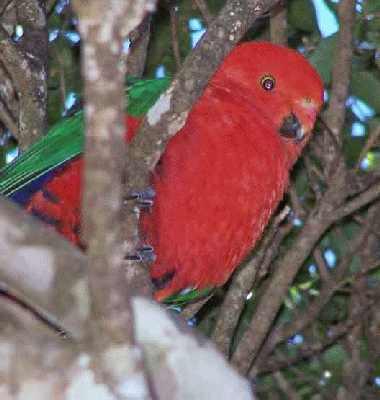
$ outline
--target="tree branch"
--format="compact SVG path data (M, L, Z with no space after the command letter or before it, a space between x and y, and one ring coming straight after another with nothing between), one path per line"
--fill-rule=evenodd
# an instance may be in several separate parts
M38 311L62 327L73 337L77 339L83 338L88 315L83 305L88 304L89 300L85 272L85 256L50 228L21 210L16 205L0 198L0 279L3 289L3 294L10 293L26 302L29 308Z
M126 151L124 117L124 91L125 65L122 61L124 40L134 28L140 24L145 12L151 11L154 4L153 0L114 1L110 3L106 0L91 2L77 0L72 3L79 18L79 29L82 39L82 73L84 81L86 103L85 108L86 129L84 183L82 210L82 224L85 242L87 246L89 287L91 299L91 314L88 335L90 347L95 355L94 371L105 380L114 393L123 394L124 378L118 367L109 364L112 358L116 356L122 358L126 368L131 368L146 392L143 398L151 398L150 391L144 368L141 349L135 344L133 314L130 301L132 293L132 282L126 278L123 262L124 254L122 245L121 226L123 207L123 184Z
M145 68L147 54L150 37L151 23L151 16L149 13L143 20L141 24L135 29L131 32L130 37L131 43L129 51L127 58L126 70L128 71L128 75L135 77L139 77L143 76Z
M281 45L286 46L288 41L287 28L287 13L286 2L283 3L281 2L272 10L270 18L270 33L271 41L277 44Z
M350 251L345 254L336 267L336 274L331 275L322 281L322 287L317 298L311 302L306 311L304 310L295 311L292 317L292 321L288 323L283 323L279 322L272 330L254 363L254 366L251 372L253 374L257 373L261 370L261 366L278 345L294 335L298 332L302 332L315 320L334 294L341 286L345 280L346 274L351 264L352 259L359 250L365 248L368 241L369 230L371 225L370 220L373 218L369 218L365 226L352 244Z

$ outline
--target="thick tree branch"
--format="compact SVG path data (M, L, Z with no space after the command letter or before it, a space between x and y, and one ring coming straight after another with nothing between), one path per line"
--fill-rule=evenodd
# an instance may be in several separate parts
M126 357L121 348L115 348L104 361L106 372L116 369L120 376L120 386L116 392L93 372L93 354L70 341L64 340L33 319L30 315L12 302L0 300L0 316L2 323L0 334L0 347L2 351L0 374L0 393L2 400L36 399L41 400L66 400L70 399L145 400L150 398L136 372L131 359ZM189 399L206 400L229 400L235 396L240 400L254 400L249 382L238 375L216 351L211 344L199 339L192 335L188 328L177 324L168 313L161 309L158 305L141 298L135 298L133 302L133 310L136 317L136 338L143 349L152 373L152 382L157 390L155 400L185 400ZM209 375L209 365L213 365L213 374ZM205 385L205 376L209 377Z
M3 294L7 294L7 290L14 294L20 293L23 301L29 304L31 308L41 311L45 316L64 328L72 336L77 339L83 338L88 314L82 306L89 303L87 284L85 277L85 256L51 229L36 219L26 214L15 205L0 198L0 281L2 282Z
M111 5L106 1L100 1L90 6L85 2L77 1L73 3L79 16L79 28L84 42L83 59L83 73L85 80L85 92L87 103L85 108L87 127L85 157L85 185L83 205L83 216L84 236L87 243L90 269L89 277L92 302L92 317L97 329L93 326L94 340L102 341L101 337L106 334L108 343L133 342L133 324L129 310L128 288L122 267L123 256L118 222L121 218L122 202L122 186L125 151L125 134L123 104L124 81L125 69L120 66L124 38L141 20L145 12L150 10L154 2L141 0L137 2L126 1ZM104 18L108 19L109 26L106 31L103 26ZM102 350L102 344L98 344L98 350Z
M87 246L89 287L91 299L91 314L88 336L90 348L95 355L94 371L105 380L114 393L123 394L123 375L117 367L108 364L116 354L123 359L126 368L132 368L137 378L145 389L144 399L151 398L143 364L141 349L135 344L133 314L130 301L132 293L132 281L126 278L123 262L124 257L121 233L121 227L123 200L123 184L126 151L124 117L124 91L125 65L123 61L123 44L125 39L134 28L140 24L145 12L152 11L154 0L115 1L110 3L106 0L88 3L87 1L76 0L73 4L79 18L79 29L82 39L82 67L84 82L86 103L85 107L86 129L84 184L82 208L82 224L85 242Z
M10 202L0 199L0 318L2 322L0 333L0 347L2 351L2 367L0 371L0 394L2 399L19 399L26 395L28 399L35 393L38 400L97 399L104 398L106 392L111 400L137 399L141 400L149 398L143 381L139 380L138 372L133 364L133 357L127 357L122 346L113 347L102 360L105 369L112 375L112 369L119 371L121 384L118 395L110 391L104 380L93 375L93 354L87 346L82 346L87 331L90 301L86 273L85 256L51 229L29 215ZM135 333L137 342L144 350L151 378L154 383L158 400L170 399L184 400L190 397L199 400L230 400L232 393L241 399L253 400L248 382L236 374L210 344L200 341L157 305L140 298L134 298L133 312L136 320ZM57 323L72 335L69 340L62 338L51 325L52 321ZM208 373L209 365L214 365L214 378L207 381L207 385L199 384ZM41 316L46 316L48 321L41 325ZM226 386L220 384L222 380Z

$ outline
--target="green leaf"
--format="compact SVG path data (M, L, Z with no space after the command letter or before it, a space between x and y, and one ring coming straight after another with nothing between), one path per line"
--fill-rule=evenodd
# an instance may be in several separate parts
M285 306L289 309L294 309L294 306L292 302L289 298L285 298L284 301Z
M294 303L298 303L297 302L301 296L299 290L296 286L292 286L289 291L291 299Z
M351 84L351 88L352 94L356 96L365 102L374 109L376 113L380 114L380 77L377 71L363 71L353 71Z
M316 15L315 8L311 0L293 0L289 2L288 11L288 21L290 25L297 29L305 32L312 33L318 31L319 33Z
M308 293L312 296L316 297L319 296L320 293L319 290L311 288Z
M331 347L326 351L324 352L323 357L324 361L330 366L335 366L339 368L346 360L347 358L346 354L343 348L340 344L338 344Z
M363 11L365 15L373 13L376 13L380 11L380 1L378 0L367 0L362 4L363 8Z
M333 63L334 55L337 39L337 33L330 36L321 40L319 44L315 50L309 58L309 60L314 66L317 70L321 76L325 84L329 84L331 80L331 72Z
M302 290L306 290L310 289L314 284L316 282L312 279L310 279L310 280L303 283L300 283L298 286L299 289Z

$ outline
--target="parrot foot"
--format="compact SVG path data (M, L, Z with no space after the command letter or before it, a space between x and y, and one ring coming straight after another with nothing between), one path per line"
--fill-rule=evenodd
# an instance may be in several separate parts
M139 208L144 209L149 209L153 206L154 202L154 198L156 194L153 188L150 187L146 189L141 191L135 191L130 194L125 200L126 201L134 200Z
M156 257L153 247L148 245L146 245L137 249L136 253L134 254L128 255L124 258L129 261L145 262L149 262L149 263L154 261Z

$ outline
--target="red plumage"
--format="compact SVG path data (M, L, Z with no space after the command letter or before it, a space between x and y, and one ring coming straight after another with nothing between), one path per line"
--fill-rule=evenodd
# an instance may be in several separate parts
M323 89L319 76L304 58L294 51L267 43L256 43L241 44L230 54L211 80L206 90L191 112L185 126L169 143L166 150L152 176L152 183L156 196L151 212L142 214L141 226L142 241L153 246L157 257L151 268L151 278L159 280L169 276L167 284L155 293L156 299L161 300L188 287L201 289L223 285L234 270L259 238L271 215L281 199L288 182L289 171L306 143L322 103ZM81 159L76 159L63 168L45 187L43 191L37 192L30 201L29 207L59 220L58 230L71 240L78 242L80 195L80 183ZM300 123L305 137L301 140L283 137L280 132L284 119L290 115L295 115ZM129 138L134 135L138 122L135 118L128 118ZM269 77L275 82L272 90L263 88L263 80Z

